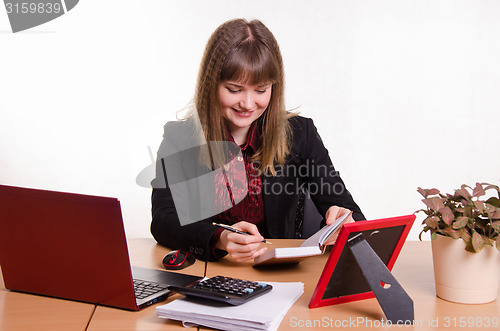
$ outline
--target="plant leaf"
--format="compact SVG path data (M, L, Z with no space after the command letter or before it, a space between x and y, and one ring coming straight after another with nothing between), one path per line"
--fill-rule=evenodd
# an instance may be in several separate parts
M461 189L456 190L455 193L455 197L463 197L468 200L471 196L469 192L466 188L467 187L471 188L470 187L466 185L462 185Z
M471 243L472 236L471 238L471 236L467 231L463 230L462 230L461 234L461 238L467 243Z
M418 192L425 198L426 198L430 195L435 195L440 193L440 191L439 190L435 188L429 189L423 189L420 187L418 187L417 192Z
M482 237L484 245L493 246L493 244L489 237L488 237L484 235L482 235Z
M470 218L461 216L462 217L457 217L455 221L452 226L452 228L457 230L462 228L466 226L468 223Z
M479 212L481 214L485 213L485 209L484 202L480 201L474 201L473 204L474 206Z
M496 211L496 207L488 203L484 203L485 213L489 216L495 212Z
M467 244L465 250L472 253L476 253L473 248L472 245L473 244Z
M430 213L428 209L421 209L414 212L414 214L416 214L420 212L422 212L426 214L427 215L431 214Z
M495 231L500 232L500 221L493 221L495 222L491 222L491 226Z
M437 212L439 209L444 208L444 205L442 199L437 197L432 197L434 198L427 198L422 200L427 207L433 211Z
M475 231L473 231L472 238L472 245L475 252L480 252L483 247L484 243L483 244L483 239L481 235Z
M439 213L441 213L442 218L444 222L448 225L449 225L453 222L454 218L454 214L453 213L449 207L443 207L438 210Z
M500 192L500 187L496 185L488 183L480 183L484 186L485 185L487 186L483 189L486 191L492 189L496 190L499 194Z
M493 219L500 219L500 209L496 209L493 213L490 214L490 217Z
M460 233L458 231L454 230L450 227L447 227L447 228L443 230L448 236L454 239L459 239L460 237Z
M476 187L473 190L472 196L477 197L482 196L486 194L485 190L484 190L482 185L480 183L476 183Z
M470 218L473 218L472 213L473 215L473 210L472 206L468 205L464 207L462 211L460 211L463 214L463 216L466 216ZM458 210L459 212L458 208L457 207L457 212Z
M496 242L496 247L499 251L500 249L500 234L498 237L497 235Z
M499 199L495 197L492 197L487 200L486 199L486 203L491 205L497 208L499 208L500 206L500 201Z
M430 228L434 229L437 228L438 223L439 221L439 217L435 216L430 216L424 220L425 224L427 224Z

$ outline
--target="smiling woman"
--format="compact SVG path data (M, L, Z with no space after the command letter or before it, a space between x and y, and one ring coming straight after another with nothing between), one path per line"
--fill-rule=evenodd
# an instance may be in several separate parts
M240 108L240 105L247 107L255 107L259 105L245 105L245 102L255 102L257 98L241 100L242 97L249 97L261 91L266 91L265 95L269 96L265 110L256 125L266 129L260 130L262 143L259 150L255 151L255 160L259 160L259 168L268 170L275 174L274 163L284 164L285 158L289 151L290 126L288 120L291 115L286 111L284 103L284 74L282 56L277 42L272 33L262 22L255 20L248 22L242 19L237 19L226 22L217 28L209 39L201 63L194 101L202 130L201 135L208 141L221 141L226 139L228 126L224 118L227 113L221 109L221 88L225 87L228 92L234 91L237 98L230 101L241 103L235 108L239 110L253 110L246 108ZM266 99L258 97L260 104ZM235 104L223 106L235 107Z
M312 121L287 111L284 105L284 78L282 57L277 42L272 34L262 22L237 19L222 24L209 39L201 63L192 112L184 121L167 123L163 141L158 152L156 177L153 182L152 209L153 216L151 231L157 242L172 248L188 250L200 259L217 259L227 254L237 261L251 260L261 255L267 248L261 245L264 238L300 238L301 208L298 202L303 191L312 187L321 188L309 192L314 203L328 225L352 210L354 220L362 220L364 216L335 170ZM213 222L231 225L249 235L244 235L212 226Z
M246 142L249 129L253 122L260 118L269 105L271 96L272 84L268 83L258 85L250 85L245 83L235 82L220 83L218 96L223 117L226 120L228 129L237 144L242 145Z

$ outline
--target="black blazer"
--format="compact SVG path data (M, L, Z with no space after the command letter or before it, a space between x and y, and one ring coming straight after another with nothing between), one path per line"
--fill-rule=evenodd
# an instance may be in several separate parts
M290 119L292 130L291 152L287 158L284 166L277 167L277 176L262 175L265 218L265 224L270 238L295 238L295 220L297 212L297 202L302 187L309 190L313 202L323 217L330 206L335 205L352 210L354 220L361 220L366 219L346 188L344 183L334 168L328 153L321 140L311 119L295 116ZM184 150L195 145L194 130L189 121L170 122L165 125L164 139L158 151L157 166L157 177L153 180L152 205L152 217L151 232L155 239L162 245L175 249L182 249L193 253L197 258L205 260L215 260L209 249L210 240L216 229L212 224L211 218L185 225L181 225L176 210L173 197L165 176L163 158L174 150ZM182 168L199 167L191 162L185 162L181 160ZM206 173L208 169L190 169L195 172ZM203 203L203 195L198 200Z

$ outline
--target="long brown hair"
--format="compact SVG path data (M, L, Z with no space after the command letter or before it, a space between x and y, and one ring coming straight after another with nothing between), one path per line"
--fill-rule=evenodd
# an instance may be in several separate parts
M224 23L217 28L208 41L202 60L197 82L194 103L201 126L202 134L207 142L218 141L223 141L227 135L227 129L220 108L217 91L220 83L231 80L240 81L254 85L265 83L272 83L272 88L270 102L265 112L257 121L257 127L261 140L261 146L254 156L254 160L259 164L260 170L268 174L276 175L274 164L283 165L290 148L291 131L288 119L291 115L285 110L284 99L284 74L282 56L277 42L270 30L261 22L257 20L247 21L243 19L235 19Z

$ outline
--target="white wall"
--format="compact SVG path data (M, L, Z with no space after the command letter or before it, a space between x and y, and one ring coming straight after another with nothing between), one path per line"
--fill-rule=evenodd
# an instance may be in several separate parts
M206 41L213 30L224 21L238 17L259 18L273 31L281 47L285 63L288 108L298 107L302 115L313 118L338 170L367 217L372 219L412 213L422 207L416 187L437 187L448 191L465 183L472 185L477 181L488 181L498 185L500 180L498 142L500 103L498 92L500 88L500 1L423 0L365 1L226 1L82 0L73 10L56 20L24 32L12 34L5 11L0 8L0 183L5 184L117 197L121 200L127 234L132 237L150 236L150 190L135 184L135 176L151 162L147 146L156 151L161 139L163 124L191 99L199 64ZM420 227L420 216L409 238L416 240Z

